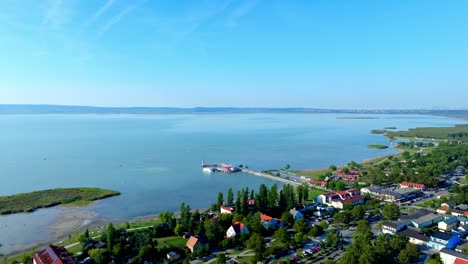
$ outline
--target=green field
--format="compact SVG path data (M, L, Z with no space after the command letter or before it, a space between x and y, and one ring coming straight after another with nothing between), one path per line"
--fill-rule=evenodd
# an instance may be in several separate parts
M379 149L385 149L389 147L385 145L371 144L372 145L368 145L368 148Z
M370 133L375 134L384 134L388 131L387 130L381 129L375 129L370 131L372 132Z
M116 191L94 188L59 188L48 190L31 192L29 193L24 193L8 196L4 196L0 197L0 214L4 215L9 214L25 212L31 212L37 209L51 207L59 205L72 205L81 206L89 204L93 201L119 195L121 194Z
M319 169L315 170L302 170L294 171L292 172L298 175L303 176L305 176L314 179L319 179L319 176L323 175L328 172L329 172L329 169Z
M184 248L188 240L184 238L176 236L171 236L173 237L169 237L158 239L158 242L169 247L173 247Z
M317 196L328 192L328 191L316 188L312 188L310 189L309 190L309 197L308 202L312 202Z
M468 125L457 125L453 127L434 127L418 128L410 129L407 131L398 131L392 132L388 131L386 134L390 137L416 138L437 139L460 140L464 140L468 139Z

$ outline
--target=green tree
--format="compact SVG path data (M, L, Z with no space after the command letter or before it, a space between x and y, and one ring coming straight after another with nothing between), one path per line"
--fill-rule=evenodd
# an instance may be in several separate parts
M106 229L106 239L109 252L110 251L111 251L117 238L117 233L115 228L112 223L109 223Z
M355 205L351 212L351 213L354 219L358 220L363 218L365 214L365 212L364 207L360 205Z
M389 263L393 263L393 251L390 245L390 239L388 236L384 235L379 235L376 239L374 244L374 254L375 252L376 263L380 263L382 264Z
M225 264L227 260L226 255L223 253L218 253L216 257L216 263L219 264Z
M370 241L373 235L371 228L369 224L366 220L360 220L357 225L355 233L353 237L357 240L360 240L360 242L366 242Z
M179 222L183 230L188 230L190 226L191 222L191 209L189 205L182 202L180 210L180 217Z
M408 243L404 249L398 254L398 258L399 262L406 264L415 263L417 260L419 256L420 251L416 245L411 243Z
M300 185L296 187L297 197L298 197L298 201L301 205L303 202L303 197L304 191L302 187L302 185Z
M333 172L337 170L337 167L334 165L330 165L329 170Z
M305 203L309 198L309 185L308 187L307 183L303 183L302 185L303 191L303 199Z
M160 218L161 222L166 224L172 229L174 229L176 224L176 220L173 213L168 211L164 212L161 212L159 215L159 220Z
M213 219L209 219L204 222L204 226L206 231L206 235L212 244L212 245L216 245L223 240L225 232L224 228L223 228L219 222Z
M268 190L266 186L267 185L261 184L259 188L259 191L255 197L255 206L259 212L266 212L268 205Z
M328 259L324 261L323 264L335 264L336 262L332 259Z
M265 243L263 238L260 234L256 233L253 233L247 242L247 247L257 253L262 253L264 249Z
M396 204L392 203L388 204L385 204L385 205L382 210L382 215L388 220L393 220L398 219L398 218L400 214L399 208Z
M287 211L283 213L281 217L282 222L291 227L294 223L294 219L292 215Z
M350 223L351 221L351 214L347 211L341 211L343 212L336 213L333 218L335 224L344 224L346 225Z
M234 203L234 194L232 188L229 188L227 196L227 200L226 203L230 205Z
M327 221L323 220L322 220L319 225L323 230L327 230L329 226L329 223Z
M111 259L111 256L109 252L105 249L92 249L89 251L89 255L92 260L97 264L106 264L110 263Z
M31 255L29 254L24 254L22 258L22 263L25 264L29 264L33 263L33 259Z
M289 170L291 168L290 164L286 164L285 166L285 170Z
M273 236L274 239L278 240L278 241L283 243L288 244L290 240L289 235L286 229L282 227L281 227L277 230L276 230Z
M301 234L306 234L308 233L310 229L308 224L304 218L302 218L300 219L294 223L293 228L297 232Z
M327 246L328 245L332 247L336 247L340 242L339 232L335 229L332 229L326 234L325 238L327 242Z
M224 201L223 197L223 193L221 192L219 192L217 198L217 203L216 203L218 207L223 205Z
M261 261L262 260L262 256L261 253L257 253L255 254L249 258L249 263L255 264Z
M268 204L270 208L272 208L276 207L279 198L277 186L276 184L273 184L268 192Z

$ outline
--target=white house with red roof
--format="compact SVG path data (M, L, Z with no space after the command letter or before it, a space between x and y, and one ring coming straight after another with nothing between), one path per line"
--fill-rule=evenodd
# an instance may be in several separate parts
M320 195L317 198L317 203L324 204L337 208L341 209L343 208L345 204L350 204L354 205L359 204L363 204L364 200L363 196L362 196L358 190L352 189L348 189L350 190L346 190L337 192L332 192Z
M232 238L238 235L240 235L244 233L248 233L249 231L247 227L247 226L240 222L236 222L227 230L226 234L226 238Z
M229 206L225 205L227 206L220 206L220 213L223 214L232 214L234 211L234 206Z
M275 218L272 217L265 214L260 214L260 218L263 226L267 229L275 229L284 225L281 219Z
M415 189L422 190L420 191L424 191L426 190L426 186L423 184L416 183L404 181L400 184L400 188L407 188L411 187Z

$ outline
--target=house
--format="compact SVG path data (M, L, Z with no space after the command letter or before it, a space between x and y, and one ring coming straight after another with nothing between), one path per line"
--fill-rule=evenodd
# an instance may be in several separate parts
M450 207L446 206L442 206L438 208L437 209L436 211L441 214L447 214L447 212L450 212Z
M410 225L411 225L417 228L422 228L437 224L439 222L444 220L444 216L430 210L424 209L422 209L410 215L404 215L400 216L400 220L410 220Z
M171 252L168 252L166 256L168 260L168 261L173 262L178 261L180 258L181 257L180 254L174 251L169 251Z
M468 227L460 226L458 227L457 227L451 230L451 234L456 235L461 238L463 238L467 236L468 234Z
M312 185L323 187L325 187L327 183L326 181L313 180L309 180L309 184Z
M332 202L331 206L335 207L336 208L343 209L345 204L350 204L353 206L359 204L363 204L364 202L364 197L360 195L352 197L346 197L346 198L342 200L336 199L337 200L332 200Z
M459 222L457 217L451 217L447 219L438 223L438 226L439 230L446 232L450 232L450 231L458 226Z
M274 218L265 214L260 214L260 218L263 226L267 229L275 229L284 225L282 221L280 219L276 218Z
M455 235L450 234L441 232L440 231L436 231L435 233L431 235L430 240L428 243L428 246L437 250L441 250L443 248L454 249L459 243L460 245L461 241L459 237Z
M405 220L401 221L398 221L386 222L382 224L382 233L384 234L388 234L393 235L402 230L409 224L409 221Z
M255 204L255 200L253 199L248 199L247 202L249 206L254 206Z
M404 227L402 230L398 231L398 234L401 234L409 238L409 242L416 245L426 246L429 242L430 241L430 237L427 236L422 233L417 229L413 227L407 226L409 227Z
M454 216L465 216L465 211L464 211L454 208L455 209L451 209L451 214Z
M422 190L420 191L424 191L426 190L426 186L423 184L416 183L404 181L400 184L400 188L406 188L411 187L415 189Z
M335 212L335 208L331 207L324 207L326 208L320 207L322 208L317 207L317 211L313 212L313 215L317 217L322 217L331 214Z
M440 257L443 263L446 264L468 264L468 254L466 254L445 248L440 251Z
M236 222L227 230L226 234L226 238L232 238L245 233L248 233L249 231L247 227L247 226L240 222Z
M347 190L336 192L332 192L320 195L317 198L317 203L320 204L325 204L329 206L332 206L336 208L342 208L343 204L349 203L354 204L363 203L364 200L359 191L354 189L349 189L351 190ZM348 199L353 197L360 197L356 199ZM341 204L337 202L341 201ZM335 206L334 204L333 202L335 202Z
M455 208L456 204L454 201L449 201L445 203L442 203L441 206L442 207Z
M468 228L468 218L467 218L463 216L459 216L457 217L460 224L460 226L467 226Z
M463 252L463 250L468 250L468 242L464 242L466 243L460 244L460 245L456 247L455 251L459 252Z
M38 252L33 255L33 264L73 264L77 263L77 262L65 248L66 247L59 247L51 245L47 245L44 249Z
M229 206L225 205L227 206L220 206L220 213L223 214L231 214L233 213L235 209L234 206Z
M200 249L203 249L204 247L208 247L209 241L207 237L203 235L199 235L201 236L191 236L189 240L187 241L186 246L192 253Z
M294 208L289 211L292 216L293 216L294 220L294 221L298 221L300 219L304 217L304 215L299 211L298 211Z

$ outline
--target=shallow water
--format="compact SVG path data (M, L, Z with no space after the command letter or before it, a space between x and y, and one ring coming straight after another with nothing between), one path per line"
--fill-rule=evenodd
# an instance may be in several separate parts
M336 117L355 117L359 115L330 114L201 114L196 115L0 115L0 195L4 195L60 187L100 187L121 191L123 195L102 201L82 209L97 212L96 219L122 219L169 210L178 210L182 201L188 202L192 208L204 208L214 202L219 191L227 192L229 186L236 190L246 186L253 188L263 183L271 186L271 180L243 174L203 174L199 166L203 158L207 163L220 162L247 165L251 168L260 170L282 167L290 163L293 169L327 167L331 164L345 164L352 160L359 161L376 156L394 153L393 149L380 150L367 148L367 144L389 144L388 139L381 135L370 134L370 130L393 126L403 129L421 126L448 126L466 121L451 118L413 115L372 115L375 119L340 119ZM57 215L71 209L43 209L31 214L20 214L0 217L0 253L8 252L12 247L50 239L52 233L48 227L57 220Z

